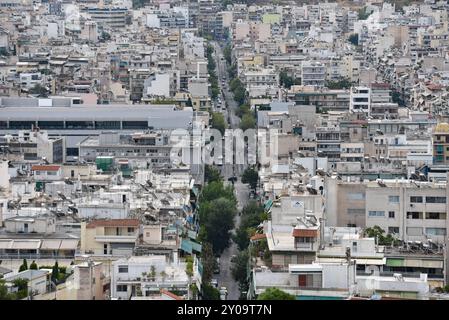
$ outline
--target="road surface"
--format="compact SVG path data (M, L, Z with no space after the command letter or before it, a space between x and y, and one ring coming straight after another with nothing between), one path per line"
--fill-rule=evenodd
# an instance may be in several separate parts
M238 106L233 97L233 93L229 91L226 61L220 59L223 55L222 49L217 42L214 42L215 53L217 69L217 76L224 96L221 96L222 103L227 105L227 109L222 111L228 121L228 127L232 129L239 129L240 118L234 113ZM214 278L218 280L219 287L225 286L228 291L227 300L237 300L240 295L238 284L233 278L231 272L231 257L238 254L238 249L235 243L231 242L231 246L224 251L220 258L220 274L214 275ZM238 179L234 185L235 193L238 203L237 207L239 212L248 203L249 197L249 189L247 185L241 183L240 178L245 166L244 165L224 164L222 167L222 174L226 183L230 177L236 176ZM235 217L235 228L240 225L240 214ZM222 78L226 78L224 86L222 84Z

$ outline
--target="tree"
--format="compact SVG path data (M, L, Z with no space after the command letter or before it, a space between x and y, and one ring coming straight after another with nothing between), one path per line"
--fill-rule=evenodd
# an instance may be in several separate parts
M267 288L263 293L258 296L257 300L296 300L295 296L285 292L277 288Z
M241 121L239 125L240 128L244 131L248 129L254 129L256 125L256 120L254 116L250 113L247 113L242 116Z
M244 87L238 87L237 89L233 91L234 97L234 99L237 103L242 104L245 102L246 95L246 91Z
M190 277L194 276L193 275L193 258L191 256L187 256L189 257L186 257L186 274Z
M236 231L235 235L233 236L233 240L237 245L239 250L245 250L249 245L250 241L248 232L247 228L243 227L244 226L239 226Z
M208 283L204 283L202 287L202 296L203 300L220 300L220 294L219 290L214 287Z
M343 78L337 81L328 81L326 84L326 86L330 89L349 89L352 85L351 80L347 78Z
M224 249L228 247L230 238L231 237L230 232L234 226L234 218L236 214L236 207L234 202L228 199L222 197L212 201L205 216L203 216L202 224L206 233L205 238L206 241L211 243L213 248L214 253L218 255L222 253Z
M283 70L282 70L279 75L280 79L280 84L285 87L285 88L290 89L290 88L295 82L293 78L293 77L288 76L287 72Z
M232 49L230 45L229 44L225 46L223 50L223 54L228 64L231 64L232 62Z
M35 261L33 259L33 261L30 265L30 270L38 270L38 267Z
M19 272L21 272L27 270L28 270L27 260L25 259L23 259L23 263L22 264L19 268Z
M379 245L394 245L398 243L398 239L397 239L390 234L384 235L385 234L385 230L380 227L376 225L375 226L367 228L364 231L365 236L372 238L376 238L378 242Z
M202 245L201 260L203 268L202 279L202 283L209 283L212 279L214 269L215 259L213 253L212 245L210 243L204 242Z
M349 42L356 46L358 46L359 36L357 33L355 34L351 34L348 39Z
M259 180L258 171L253 167L250 167L246 168L242 175L242 183L249 184L251 188L255 190L257 188L258 180Z
M59 278L59 268L58 263L56 260L55 264L52 269L52 273L51 278L53 282L57 282Z
M371 14L371 12L367 12L367 7L365 7L361 8L358 12L358 19L361 20L367 20L368 18Z
M231 200L236 204L237 203L235 197L234 192L232 188L232 186L227 186L225 187L222 181L212 181L205 186L201 192L199 199L200 202L203 206L205 202L209 202L218 198L221 197Z
M250 106L247 104L244 104L240 105L236 111L236 115L239 117L242 117L243 115L251 112Z
M38 83L37 82L29 91L29 93L34 94L41 96L46 97L48 93L47 88Z
M212 115L211 126L216 129L219 130L222 135L224 135L226 127L227 127L225 119L222 113L218 112L213 112Z
M213 166L209 165L205 165L205 180L207 183L214 182L221 182L222 180L222 178L219 170Z
M231 269L231 273L235 281L239 282L240 291L247 291L249 283L248 282L248 268L249 258L248 251L245 250L238 253L238 254L232 265Z
M248 246L250 242L250 237L256 233L256 229L259 224L264 221L267 217L263 207L255 201L251 201L244 207L241 214L242 216L240 225L236 232L235 236L233 238L234 242L239 246L239 250L245 250Z
M150 268L150 276L153 282L155 279L156 273L156 269L154 265L153 264Z

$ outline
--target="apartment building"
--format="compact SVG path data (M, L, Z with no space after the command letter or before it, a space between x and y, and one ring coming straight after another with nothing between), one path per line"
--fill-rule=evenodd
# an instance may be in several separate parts
M448 207L446 201L448 193L447 183L438 183L424 182L409 180L380 180L368 182L366 188L366 226L371 227L376 225L381 227L387 232L396 236L403 241L419 241L426 242L429 240L439 243L444 243L449 225L447 217Z
M326 66L320 62L314 61L303 61L301 68L301 84L305 86L311 86L324 87L327 73Z
M85 254L90 254L98 256L124 256L132 254L139 232L139 221L135 219L106 219L102 220L93 220L90 222L81 222L81 252Z

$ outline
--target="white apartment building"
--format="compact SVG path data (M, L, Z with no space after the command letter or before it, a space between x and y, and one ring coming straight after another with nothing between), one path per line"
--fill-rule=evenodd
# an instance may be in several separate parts
M131 297L140 296L147 297L155 294L159 294L160 289L173 290L187 294L189 283L189 278L186 273L186 264L178 261L176 256L173 262L169 262L164 255L154 255L150 256L132 256L128 258L123 258L112 263L111 286L111 298L125 299L126 300Z
M449 190L445 182L439 183L422 182L410 180L386 180L382 181L378 180L367 183L366 192L366 227L379 226L387 232L391 234L395 234L399 239L406 241L418 241L427 242L429 238L434 242L443 243L447 234L448 224L447 214L448 210L447 199Z
M362 112L368 115L370 115L371 93L371 89L367 87L352 87L350 91L350 111L353 112Z
M320 62L311 61L307 62L306 61L302 63L301 72L302 85L307 86L318 86L320 87L325 86L325 82L327 71L326 66Z

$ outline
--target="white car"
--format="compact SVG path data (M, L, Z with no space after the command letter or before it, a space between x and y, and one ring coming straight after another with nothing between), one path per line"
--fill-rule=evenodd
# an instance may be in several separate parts
M222 300L226 300L227 298L227 293L228 295L227 288L225 287L220 287L220 291L219 289L220 295L220 299Z

